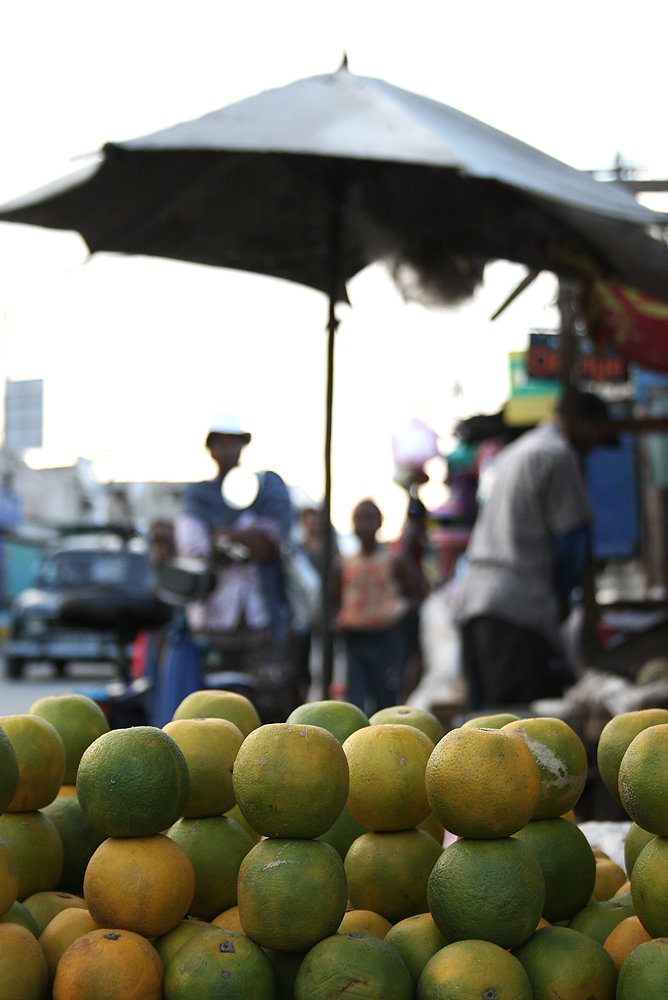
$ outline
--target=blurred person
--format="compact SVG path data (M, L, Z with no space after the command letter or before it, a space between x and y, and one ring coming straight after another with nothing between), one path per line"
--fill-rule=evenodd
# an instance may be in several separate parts
M259 472L257 496L247 508L238 509L225 499L223 491L225 476L238 466L242 452L252 438L233 414L219 413L212 419L205 442L218 471L213 479L188 485L183 493L181 510L174 525L178 555L210 560L215 570L215 587L206 599L188 605L187 613L190 628L203 650L205 671L233 671L247 674L255 684L257 707L263 722L283 721L298 702L294 667L290 655L290 611L282 575L281 554L291 535L294 516L288 489L282 478L274 471Z
M586 430L586 421L609 421L606 404L595 394L577 391L574 400L578 419L573 426L567 425L565 399L560 400L551 419L545 421L504 448L496 458L489 493L478 515L466 554L466 568L451 594L452 611L461 630L463 668L467 686L468 708L522 705L541 698L559 697L575 679L572 667L565 660L560 630L570 610L570 596L584 575L592 516L583 469L583 459L595 443L614 443L609 436L596 438Z
M420 632L420 614L423 603L430 591L430 586L425 570L425 560L428 542L427 537L427 509L417 495L410 494L406 517L398 543L398 550L412 567L415 577L417 591L400 626L405 664L400 696L403 703L419 683L423 670L423 659Z
M377 537L383 522L382 512L372 499L363 499L353 510L353 528L359 543L359 552L339 557L334 564L332 594L337 610L335 624L344 636L347 674L347 699L368 714L399 703L402 689L405 655L401 625L420 595L420 579L402 551L394 551Z

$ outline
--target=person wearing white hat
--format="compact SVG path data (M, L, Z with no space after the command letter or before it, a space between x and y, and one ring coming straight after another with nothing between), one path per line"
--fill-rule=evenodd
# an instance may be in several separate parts
M226 498L224 485L229 474L238 467L243 449L251 441L251 435L233 413L219 412L210 421L205 443L218 470L214 479L191 484L184 490L181 512L175 526L177 548L180 555L211 560L215 563L216 586L205 600L190 605L187 610L189 626L203 648L205 671L229 670L248 674L256 682L257 706L263 722L283 721L296 704L294 670L289 652L290 614L281 568L281 553L292 531L294 514L287 486L277 472L265 471L258 474L256 495L248 500L248 506L238 506Z

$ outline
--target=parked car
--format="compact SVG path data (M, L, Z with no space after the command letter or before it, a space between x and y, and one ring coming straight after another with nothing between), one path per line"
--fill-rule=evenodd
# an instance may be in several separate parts
M122 526L97 526L72 529L47 547L38 567L33 585L16 596L10 607L10 634L3 647L7 676L19 678L28 662L48 661L61 676L69 662L111 661L117 664L121 676L127 679L131 645L141 629L161 627L171 619L173 607L158 597L155 574L146 543L135 530Z

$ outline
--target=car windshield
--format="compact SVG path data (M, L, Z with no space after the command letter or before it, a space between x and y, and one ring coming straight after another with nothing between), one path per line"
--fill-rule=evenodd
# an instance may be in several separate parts
M145 583L147 572L147 563L145 557L138 553L76 550L56 553L46 558L39 571L38 585L50 587L76 587L89 585L106 586L121 586L141 588Z

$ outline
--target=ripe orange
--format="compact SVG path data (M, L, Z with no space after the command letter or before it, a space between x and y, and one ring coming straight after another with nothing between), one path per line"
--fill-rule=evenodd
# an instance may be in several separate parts
M76 783L76 775L80 759L83 753L91 743L110 728L108 720L100 706L88 696L76 693L47 695L35 701L29 709L29 713L42 718L51 723L58 732L65 746L66 762L63 783L69 785Z
M593 901L603 901L611 899L627 880L626 871L609 857L598 857L596 861L596 877L592 897Z
M589 903L595 885L596 861L588 840L578 826L562 818L558 817L553 819L533 820L513 836L532 849L541 867L545 881L545 901L542 913L546 920L552 923L570 919Z
M420 977L418 995L421 1000L462 1000L466 998L489 998L495 1000L535 1000L527 974L522 965L512 954L495 944L484 940L465 940L447 945L433 955L426 964Z
M617 801L621 801L618 786L618 778L619 768L623 757L632 740L642 731L651 726L668 722L668 709L651 708L620 713L607 722L600 734L597 746L597 763L600 776L609 792Z
M93 930L98 929L99 925L95 922L87 908L75 907L68 907L57 912L44 928L39 937L39 942L45 954L49 975L49 985L53 984L58 963L64 952L75 940Z
M76 939L63 953L57 966L52 992L53 1000L104 1000L163 1000L163 988L164 971L159 957L153 945L141 935L125 930L100 928L89 932Z
M543 910L545 895L545 882L539 862L531 849L515 837L487 840L457 840L444 850L436 862L429 877L427 891L429 909L438 928L449 942L472 938L488 940L504 948L514 948L526 941L536 928Z
M55 889L59 881L63 866L63 846L55 826L48 817L39 811L0 814L0 835L9 845L16 859L18 874L17 898L21 901L37 891Z
M630 878L635 861L643 848L654 838L655 834L645 830L640 827L632 821L624 841L624 864L627 875Z
M563 719L548 717L538 717L511 722L503 727L503 731L519 734L532 752L537 765L541 783L541 795L533 819L546 819L562 816L576 805L583 791L587 777L588 761L584 744L575 731Z
M374 935L359 933L335 934L320 941L311 948L303 959L296 977L294 987L294 1000L322 1000L343 995L353 987L359 997L378 998L385 1000L413 1000L413 984L409 973L399 955L390 944Z
M0 728L0 813L4 812L9 804L14 798L18 787L19 777L19 768L14 748L4 729Z
M379 913L366 909L353 909L346 911L337 932L341 934L357 932L372 934L383 939L392 927L392 923Z
M494 713L487 715L477 716L463 721L461 728L494 728L499 729L511 722L516 721L520 718L514 713Z
M633 907L642 924L653 938L668 936L668 838L656 837L646 845L637 858L630 878Z
M184 755L173 739L160 729L149 725L110 730L93 742L84 753L79 764L76 787L79 803L94 825L110 837L138 837L156 834L167 828L181 816L189 794L189 775Z
M8 842L0 835L0 916L6 913L17 900L19 880L18 864L14 853Z
M331 699L304 703L294 709L285 720L290 723L308 724L321 726L331 732L341 744L355 731L360 728L369 726L369 720L361 708L349 702Z
M352 816L368 830L383 831L407 830L415 827L429 815L430 810L425 787L425 769L434 745L427 735L413 726L400 724L377 724L355 731L343 744L350 774L347 807Z
M628 955L638 945L651 939L648 933L636 915L626 917L613 928L603 943L605 949L611 956L619 974L621 966Z
M341 812L331 827L317 838L332 845L344 860L351 845L356 838L367 831L350 813L345 805Z
M0 716L0 725L9 739L15 752L19 773L19 779L15 794L6 807L6 812L27 812L41 809L55 798L62 783L65 770L65 747L57 731L49 722L36 716L26 714Z
M240 921L246 934L262 947L291 952L307 951L318 941L336 932L346 910L347 888L343 862L335 849L328 844L315 840L267 839L256 844L242 862L239 870L237 890Z
M615 1000L617 973L614 963L601 944L585 934L571 928L559 926L550 926L539 929L514 953L524 968L530 981L535 1000L552 997L577 998L600 1000Z
M48 976L47 962L43 950L34 936L25 927L12 923L0 923L0 1000L44 1000L47 992Z
M445 834L445 830L443 826L438 820L432 812L418 825L419 828L424 830L430 834L439 844L443 845Z
M241 924L238 905L235 905L223 911L211 920L210 923L223 929L236 931L240 933L245 933Z
M416 988L423 968L431 957L448 943L436 925L430 912L427 912L411 916L395 923L386 934L386 939L399 954L407 968Z
M84 898L93 917L100 926L123 929L149 937L166 933L178 924L188 911L195 889L195 877L192 865L184 851L170 838L160 835L131 838L108 838L94 853L87 867L84 882Z
M348 887L348 896L353 907L377 912L392 923L427 910L427 882L434 865L442 852L442 847L425 831L414 828L410 830L364 833L352 843L344 861Z
M445 730L439 719L429 710L407 705L395 705L376 711L369 719L370 725L387 724L398 724L411 725L425 733L435 745L445 734Z
M275 1000L275 983L273 970L268 958L259 946L242 934L212 926L193 936L181 946L165 968L164 1000L188 1000L198 998L230 997L236 1000Z
M262 725L246 737L236 757L233 776L234 792L240 809L252 827L264 836L286 838L314 838L326 832L336 820L345 805L348 792L348 764L342 746L330 732L322 727L288 722Z
M235 724L245 737L253 730L261 725L261 720L257 710L249 698L239 693L225 690L205 689L189 693L177 707L173 715L173 720L192 718L216 717L225 719Z
M633 949L620 967L617 987L616 1000L665 1000L668 977L668 939L663 937L640 943Z
M93 853L107 836L96 827L81 807L76 796L64 796L59 794L53 802L46 806L42 811L53 823L61 839L64 850L64 861L61 875L56 888L80 896L83 891L83 881L86 867Z
M426 768L425 779L429 806L447 831L461 837L486 839L507 837L524 827L535 813L541 794L540 775L532 753L520 736L502 729L459 728L448 732L434 749Z
M177 743L184 755L188 767L190 791L182 813L187 817L218 816L235 806L235 798L232 781L232 773L235 760L244 738L238 726L228 720L217 718L173 720L161 728Z
M254 845L253 839L242 826L229 817L221 815L195 818L181 818L167 832L167 836L181 848L191 862L195 877L195 885L193 897L188 908L190 915L208 920L237 903L237 876L242 861Z
M64 909L73 908L81 908L86 909L86 904L83 898L70 893L61 892L53 890L35 892L22 900L23 905L28 909L35 919L39 935L58 912Z
M630 742L619 765L618 784L620 800L631 820L644 829L660 836L668 836L668 777L668 723L651 726L643 730Z
M634 915L632 907L611 901L601 901L590 903L572 917L568 924L570 928L577 930L591 937L602 945L612 930L627 917Z

